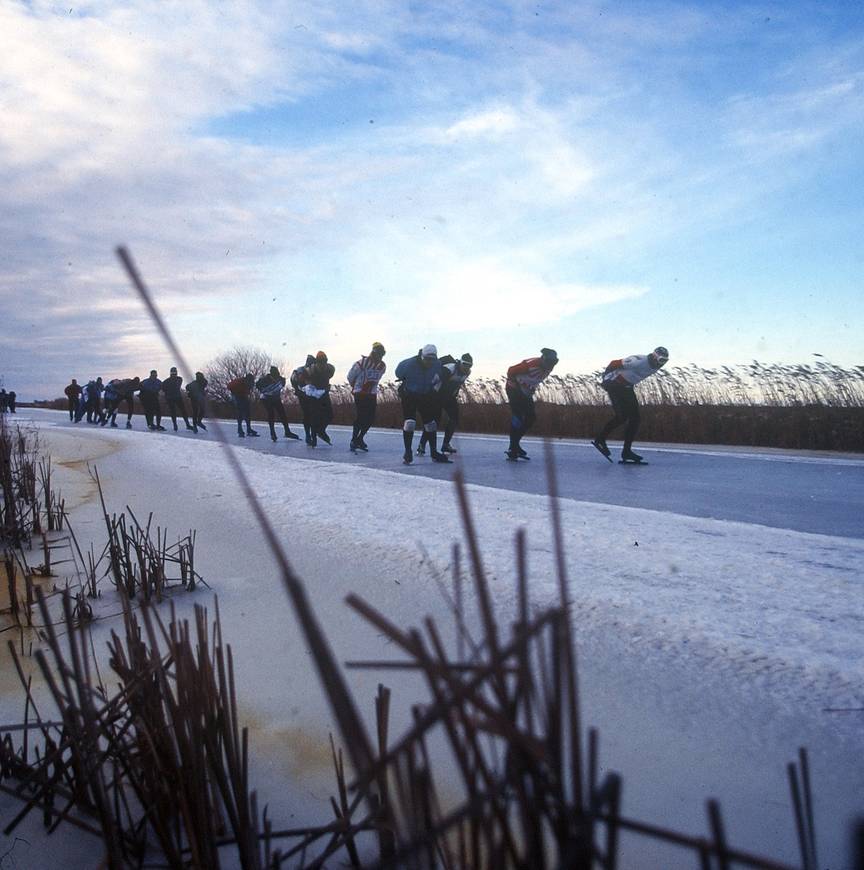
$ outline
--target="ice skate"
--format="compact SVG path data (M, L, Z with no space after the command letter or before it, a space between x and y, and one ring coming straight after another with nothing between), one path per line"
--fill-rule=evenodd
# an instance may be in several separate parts
M591 441L591 444L611 463L612 461L611 456L611 452L604 439L598 438Z

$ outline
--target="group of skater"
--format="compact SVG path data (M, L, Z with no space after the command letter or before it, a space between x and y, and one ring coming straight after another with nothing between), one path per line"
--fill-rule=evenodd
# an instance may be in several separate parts
M414 457L429 454L433 462L449 463L456 450L451 441L460 421L460 393L475 364L471 354L439 356L435 344L428 344L397 364L395 371L403 419L403 463L412 465ZM126 429L132 429L134 396L138 394L148 429L165 432L160 393L176 432L179 418L192 433L207 429L204 419L209 383L201 371L186 386L174 367L163 381L153 369L147 378L113 379L104 385L101 376L81 385L74 379L65 389L70 420L114 427L122 405L126 412ZM226 386L235 409L238 438L257 437L259 433L251 425L252 400L256 390L266 411L271 440L277 441L276 424L281 424L285 439L300 440L300 435L291 430L282 397L289 385L299 402L306 445L333 444L327 430L334 417L329 391L336 371L323 350L311 355L286 378L275 364L262 375L250 372L230 380ZM614 415L590 443L611 462L607 439L619 426L625 426L621 463L643 463L643 458L631 449L639 426L639 406L634 387L661 369L669 359L669 351L662 346L645 355L632 355L610 361L603 374L601 386L609 396ZM510 411L509 444L504 457L511 462L530 459L521 442L535 422L535 393L560 361L554 348L542 348L538 356L526 358L508 368L505 389ZM369 451L364 438L374 423L381 379L387 370L384 345L377 341L351 367L346 375L356 409L349 448L353 453ZM415 453L414 436L419 423L421 430ZM437 433L445 419L440 447ZM190 403L188 415L183 393Z
M16 411L17 395L15 391L6 391L5 388L0 388L0 413L4 413L8 412L14 414Z
M123 406L126 412L126 428L131 430L134 410L134 399L137 394L143 410L148 430L164 431L160 393L164 398L174 431L178 430L178 417L183 421L187 429L197 433L199 429L206 430L204 422L207 380L200 371L184 389L190 402L191 414L187 415L182 386L183 378L178 375L176 367L171 367L168 379L160 380L157 370L151 370L147 378L134 377L112 379L106 385L100 376L81 385L74 377L64 390L68 403L68 413L71 421L78 423L85 419L89 423L116 428L118 414Z

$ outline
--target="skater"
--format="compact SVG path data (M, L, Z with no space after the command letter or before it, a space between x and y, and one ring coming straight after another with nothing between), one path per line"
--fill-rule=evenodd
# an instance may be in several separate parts
M647 355L635 355L611 361L604 371L601 386L608 394L614 410L614 417L606 424L601 432L591 443L611 462L611 452L606 443L607 437L620 425L625 424L624 441L621 456L621 463L642 463L644 458L632 451L632 443L638 430L640 420L639 407L634 388L636 384L659 371L669 358L669 351L660 345Z
M365 441L365 435L374 422L380 380L386 370L386 364L382 361L386 352L383 345L376 341L372 345L369 355L363 356L353 364L347 375L347 380L351 386L355 407L355 418L350 446L352 453L358 450L369 451Z
M310 446L316 446L319 438L329 445L333 442L326 430L333 418L332 404L330 398L330 381L335 373L335 367L328 362L328 357L324 351L318 351L312 364L306 368L305 381L302 386L308 410L308 424L311 430L311 439L306 439Z
M7 398L7 403L9 411L13 414L17 413L16 412L16 407L17 395L15 391L8 391Z
M83 407L79 406L79 419L86 414L86 419L88 423L97 424L101 422L101 396L104 389L101 376L88 382L82 394L83 403Z
M126 428L131 430L132 426L131 422L134 409L134 393L140 388L140 377L122 379L114 379L106 386L104 394L105 405L102 423L103 427L110 422L111 428L117 428L116 417L121 404L127 402L127 413Z
M314 447L313 440L312 415L312 406L304 389L308 381L308 372L315 362L315 356L311 354L307 356L304 364L294 369L290 377L290 382L296 396L301 409L302 419L306 444Z
M440 390L442 409L447 415L447 422L441 447L441 452L448 454L456 453L457 449L451 446L451 440L459 421L459 412L458 393L470 374L473 363L473 358L470 353L464 353L458 361L449 356L441 359L443 372L442 386ZM424 429L417 451L417 455L425 455L425 446L429 441L428 432Z
M236 409L238 433L238 437L258 437L258 433L251 426L251 403L250 398L255 382L255 375L249 372L243 377L235 378L226 385L231 394ZM246 428L245 434L243 428L244 423Z
M88 381L81 389L78 404L75 413L74 422L77 423L81 421L85 414L88 402L89 385L95 381Z
M162 388L162 382L158 377L156 370L151 370L148 378L140 381L139 397L143 408L148 429L152 431L166 431L161 424L162 414L159 399L159 393Z
M104 405L102 418L99 423L103 428L110 422L111 428L117 428L116 415L120 400L120 396L119 389L120 379L111 379L105 387L103 395Z
M63 390L68 400L68 411L70 421L74 421L76 412L82 389L75 378L72 378L70 384Z
M256 385L267 413L269 429L272 441L277 441L275 429L275 421L277 417L282 424L285 438L299 440L299 436L290 429L285 410L281 397L287 380L281 375L277 366L272 365L268 373L264 375L257 381Z
M507 372L506 391L511 411L510 442L506 455L508 460L529 459L527 452L520 446L520 441L535 422L534 394L538 386L547 378L558 361L556 350L543 348L539 357L526 359L510 367Z
M104 387L102 377L100 376L96 379L94 388L91 390L88 403L88 421L95 424L101 423L102 417L102 395L104 391Z
M186 391L190 401L193 426L194 430L201 429L206 431L206 426L203 421L204 412L206 401L206 390L208 382L202 372L195 372L195 379L185 386Z
M437 428L441 411L441 398L439 392L442 380L442 367L437 357L437 347L429 343L421 349L416 356L401 361L396 368L395 375L402 383L399 389L402 403L403 415L403 437L404 445L403 462L410 465L413 461L412 442L417 423L416 419L418 414L422 417L425 431L429 433L430 450L433 461L445 463L451 462L447 455L437 450Z
M176 367L171 367L169 377L161 384L168 408L168 413L171 417L174 431L178 431L177 419L178 415L183 419L187 430L192 431L197 434L197 427L190 424L186 412L181 390L183 378L178 375Z

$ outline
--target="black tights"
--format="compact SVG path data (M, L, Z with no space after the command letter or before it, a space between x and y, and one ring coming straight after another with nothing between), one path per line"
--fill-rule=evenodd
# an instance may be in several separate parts
M356 413L355 420L353 426L353 441L362 440L374 421L377 404L377 399L375 395L354 394L354 398Z
M634 439L639 427L640 419L639 407L633 387L617 384L612 384L604 387L609 395L615 415L604 427L599 437L600 441L605 441L612 431L625 423L623 450L626 452L630 450Z

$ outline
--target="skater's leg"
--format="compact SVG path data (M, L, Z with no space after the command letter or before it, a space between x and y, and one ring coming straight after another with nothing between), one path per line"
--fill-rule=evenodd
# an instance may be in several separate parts
M352 447L356 444L360 436L361 428L361 420L362 396L353 393L353 398L355 406L355 418L353 422L351 443Z
M628 419L630 412L630 404L628 400L628 394L635 402L635 394L632 388L622 387L614 384L606 388L615 414L606 424L597 439L603 444L611 433Z
M632 443L638 431L640 420L640 414L638 402L636 398L635 391L631 391L631 395L627 399L627 409L628 413L627 422L624 433L624 441L622 454L626 455L631 453Z
M403 425L403 441L404 447L403 460L406 464L410 464L413 460L412 448L413 436L417 424L416 419L418 410L417 405L417 397L412 393L406 392L402 397Z
M521 439L532 426L536 418L533 399L523 394L518 390L507 390L511 411L510 442L510 451L518 452Z
M363 397L363 405L362 403L363 412L360 424L359 436L361 441L364 439L366 434L373 424L375 418L377 406L377 397L373 395Z
M326 431L333 419L333 414L332 405L329 393L325 393L319 401L319 425L318 430L320 435L327 437Z
M267 420L271 438L271 440L276 441L277 439L275 428L276 409L271 399L267 399L264 403L267 416Z
M449 448L451 440L458 424L459 416L459 406L455 396L446 400L444 404L444 410L446 411L448 419L444 431L444 435L442 445L442 450Z

